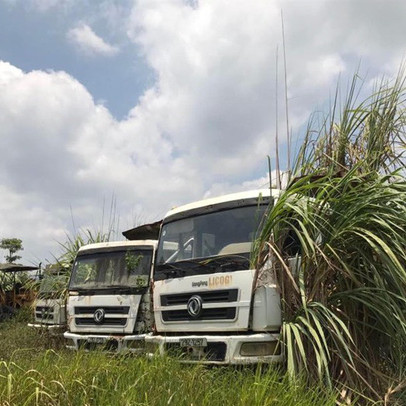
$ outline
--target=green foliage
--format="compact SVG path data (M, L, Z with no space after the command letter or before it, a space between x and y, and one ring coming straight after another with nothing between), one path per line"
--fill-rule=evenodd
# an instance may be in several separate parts
M19 259L22 257L18 255L14 255L19 251L20 251L24 249L22 245L22 240L17 238L3 238L0 243L0 248L9 251L8 255L5 255L6 262L10 263L14 263Z
M113 232L112 227L108 232L96 231L92 231L88 229L84 231L80 231L74 236L67 235L67 240L63 243L59 243L62 250L62 252L56 260L58 266L62 268L65 272L63 277L56 279L60 282L64 279L67 283L58 283L59 289L55 286L55 297L63 297L67 292L67 286L74 261L78 251L82 246L93 243L108 242ZM94 269L90 268L81 270L86 273L84 280L87 276L89 278L92 276L88 273L96 271Z
M143 257L142 255L136 255L129 251L127 251L125 255L125 258L126 268L129 273L134 272L141 262Z
M347 95L343 96L338 85L334 102L331 111L327 116L315 115L310 119L304 141L295 160L293 175L298 176L324 174L328 173L337 175L341 171L346 171L356 166L359 172L366 173L373 171L383 173L389 173L398 168L404 168L405 164L404 156L406 141L404 126L406 117L404 108L405 94L405 77L404 70L406 65L401 67L398 75L395 80L382 79L375 87L370 96L359 102L358 97L362 90L361 78L356 74L351 82ZM338 104L342 97L346 98L341 108Z
M113 231L111 228L108 232L98 231L94 231L87 229L83 231L79 231L75 236L71 236L67 235L67 240L63 243L59 243L61 248L62 252L57 261L61 265L66 268L70 269L76 257L78 251L82 246L93 243L109 242Z
M63 348L63 340L59 337L51 336L47 330L35 329L27 325L33 318L33 313L31 307L24 307L17 310L13 318L6 321L0 322L0 361L8 361L12 359L16 363L30 358L34 363L37 358L41 356L43 351L52 348ZM2 404L1 399L0 404Z
M9 291L13 288L14 284L14 282L13 275L10 273L0 272L0 292L4 292Z
M27 291L31 291L35 293L36 297L46 299L53 299L63 297L69 280L70 274L69 269L64 268L59 264L48 264L42 272L41 279L26 277L22 282L23 286ZM32 305L35 306L35 300Z
M383 81L371 97L357 105L354 97L357 92L355 78L338 122L335 104L331 114L316 132L310 129L296 161L295 178L269 211L255 253L258 268L270 258L277 283L281 290L284 322L282 332L288 372L292 376L303 373L329 387L342 387L388 404L403 392L406 385L406 185L403 157L405 138L404 126L405 122L403 75L392 84ZM288 256L287 243L292 237L300 243L301 251L295 262Z
M60 274L52 274L54 273L48 274L46 273L41 281L38 294L38 298L49 299L55 299L61 297L63 297L69 281L69 272L65 272Z
M137 268L142 264L143 255L136 255L130 251L127 251L125 255L126 270L128 274L136 279L131 281L135 286L140 288L148 286L149 276L147 275L137 275L136 272ZM130 281L130 276L129 279Z

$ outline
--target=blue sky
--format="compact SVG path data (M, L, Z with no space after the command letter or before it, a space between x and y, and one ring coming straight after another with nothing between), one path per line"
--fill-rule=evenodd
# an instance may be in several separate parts
M275 122L279 122L282 154L286 147L282 70L281 9L284 14L288 75L289 119L295 139L299 139L311 113L326 107L339 77L345 86L361 62L360 74L367 88L382 75L393 77L404 57L406 32L406 4L400 0L232 0L0 0L0 188L0 237L22 238L25 248L22 259L30 264L51 259L58 254L58 243L75 230L100 228L104 205L106 212L112 199L116 202L116 214L120 219L117 234L137 223L158 220L171 207L209 196L267 186L267 155L275 156L274 140ZM276 52L279 48L279 112L276 118L275 99Z
M137 102L140 96L154 82L154 72L149 69L137 47L128 40L124 29L109 30L107 26L106 17L102 15L103 2L79 2L60 8L56 6L40 7L34 3L26 2L20 2L0 1L0 54L3 59L26 71L38 69L47 70L64 70L85 85L95 99L104 103L116 118L123 118ZM70 29L87 20L91 20L93 28L102 37L119 44L120 50L114 58L104 58L97 55L89 55L75 48L66 36ZM120 5L120 12L131 11L131 3L125 1L115 2Z

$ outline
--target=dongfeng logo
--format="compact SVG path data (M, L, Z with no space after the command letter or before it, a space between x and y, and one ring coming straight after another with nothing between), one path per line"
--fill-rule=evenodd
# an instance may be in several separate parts
M105 315L105 310L101 308L99 308L94 312L93 316L95 323L99 324L103 322Z
M199 317L202 311L202 301L201 297L197 295L193 295L188 301L187 306L187 310L189 314L192 318L196 318Z

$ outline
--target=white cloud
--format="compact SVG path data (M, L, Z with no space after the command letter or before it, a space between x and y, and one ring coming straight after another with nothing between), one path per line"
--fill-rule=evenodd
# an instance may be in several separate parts
M150 65L157 73L157 83L136 109L149 112L150 117L172 141L176 150L184 155L188 163L203 174L208 172L210 176L234 178L231 182L239 182L257 172L261 162L265 162L266 154L274 155L275 111L275 53L279 46L279 135L282 145L285 137L282 64L281 7L288 6L290 20L284 22L287 30L293 25L301 24L301 18L288 2L260 0L253 2L235 0L231 6L228 0L202 1L193 6L183 1L153 2L145 0L139 0L134 7L130 20L128 30L130 38L143 49L145 57ZM327 37L304 45L300 38L294 38L304 48L296 54L289 53L291 41L287 44L290 105L290 123L295 131L302 125L316 104L325 101L326 89L333 86L339 75L347 70L348 61L338 52L326 46ZM309 10L322 19L323 3L315 3Z
M228 182L213 183L209 189L204 193L204 198L208 198L218 196L225 194L230 193L260 189L268 189L270 184L269 173L268 175L260 177L256 179L245 181L241 183L232 184ZM282 189L286 187L288 180L288 173L281 171L279 175L280 180ZM271 174L272 189L277 189L278 180L277 179L277 171L272 169Z
M13 80L21 78L23 76L23 72L19 69L7 62L0 61L1 72L0 81L0 85L5 85L12 82Z
M68 40L75 45L84 53L91 56L96 55L111 57L115 55L120 51L118 47L113 45L109 44L96 34L89 25L83 23L68 31L67 36Z
M114 194L117 201L123 229L130 227L134 216L142 216L145 221L154 220L163 215L172 202L182 202L186 195L191 199L198 198L203 194L203 184L199 184L198 173L187 165L182 157L173 158L171 144L150 121L146 113L134 115L120 122L114 119L105 107L95 104L91 96L81 84L64 72L52 72L34 71L26 73L4 62L0 62L0 126L3 134L0 138L0 149L3 153L0 162L0 181L2 201L0 208L0 235L21 237L32 250L25 250L24 255L29 255L34 248L40 253L49 257L49 249L57 250L56 240L63 241L64 234L60 231L69 229L71 225L71 206L76 225L93 228L100 227L102 204Z
M148 62L157 73L159 80L149 98L142 100L141 105L148 110L161 129L171 138L177 151L187 155L191 165L201 171L203 178L208 169L219 176L243 176L256 168L259 160L264 158L264 150L272 150L272 123L273 99L272 95L273 81L270 76L273 64L275 38L278 28L269 23L279 15L279 7L268 2L248 3L244 1L234 1L232 7L225 1L202 2L198 8L194 8L181 1L163 3L139 1L133 11L128 33L133 40L143 48ZM269 46L263 46L263 38L271 38Z
M36 193L24 193L13 191L13 189L0 185L0 215L1 223L0 232L1 238L22 238L24 249L20 255L27 259L31 264L35 265L44 260L53 261L53 255L57 255L57 246L56 241L65 241L65 237L66 227L62 219L61 213L52 206L46 207L34 203L37 198ZM4 262L4 258L5 252L0 252L0 262Z

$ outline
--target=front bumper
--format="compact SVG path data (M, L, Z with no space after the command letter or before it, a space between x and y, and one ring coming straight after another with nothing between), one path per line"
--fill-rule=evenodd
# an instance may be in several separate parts
M283 361L283 355L279 341L280 334L264 333L254 333L256 334L238 335L200 335L178 336L149 335L145 338L146 346L146 350L149 356L166 354L180 356L184 362L196 362L210 364L242 364L273 363ZM181 341L185 339L196 340L204 339L207 344L205 347L181 347ZM254 349L253 353L248 355L242 351L243 345ZM264 349L274 348L275 350L268 353L264 352ZM262 355L257 355L262 352Z
M128 351L136 353L143 353L145 350L145 338L148 334L130 335L121 336L113 335L87 334L78 334L67 332L63 334L67 342L66 348L74 350L84 349L89 350L101 349L119 352L122 351Z
M37 323L28 323L28 327L36 328L38 329L47 330L53 333L54 334L59 335L57 334L62 334L63 331L66 330L66 324L55 324Z

